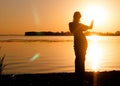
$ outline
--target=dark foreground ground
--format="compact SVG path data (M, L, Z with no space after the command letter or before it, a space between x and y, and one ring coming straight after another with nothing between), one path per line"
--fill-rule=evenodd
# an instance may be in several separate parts
M62 72L64 73L51 73L29 74L21 74L15 75L11 74L7 75L2 75L0 78L1 78L0 85L1 86L81 86L79 82L78 80L77 82L77 78L74 73L66 73ZM120 86L120 71L112 71L108 72L86 72L85 77L84 86Z

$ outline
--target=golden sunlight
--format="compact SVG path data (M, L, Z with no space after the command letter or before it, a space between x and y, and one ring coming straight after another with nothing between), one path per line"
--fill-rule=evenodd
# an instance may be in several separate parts
M97 5L91 5L87 6L84 10L83 15L85 15L85 22L90 22L88 21L94 20L95 22L95 24L100 25L104 23L105 23L106 19L107 21L106 17L107 19L107 14L105 9L101 6Z
M90 37L89 35L89 40L95 41L100 40L100 37L97 35L91 35Z
M92 70L96 72L99 67L100 63L101 59L100 61L101 57L102 50L101 47L96 43L99 41L97 41L99 38L99 36L91 36L91 38L90 39L92 43L89 45L87 52L87 58L89 62L89 66L90 65Z

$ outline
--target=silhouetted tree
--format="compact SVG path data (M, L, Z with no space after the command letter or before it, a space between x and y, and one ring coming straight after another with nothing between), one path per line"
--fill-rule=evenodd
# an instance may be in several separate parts
M120 36L120 31L116 31L115 34L116 35Z

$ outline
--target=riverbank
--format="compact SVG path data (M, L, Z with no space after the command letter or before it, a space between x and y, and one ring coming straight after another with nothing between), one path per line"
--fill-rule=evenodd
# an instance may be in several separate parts
M79 84L79 81L76 81L77 78L73 72L69 73L64 72L62 73L49 73L27 74L19 74L15 75L11 74L3 75L1 77L1 83L2 85L0 86L75 86ZM85 75L85 85L83 86L120 86L120 71L110 71L108 72L86 72Z

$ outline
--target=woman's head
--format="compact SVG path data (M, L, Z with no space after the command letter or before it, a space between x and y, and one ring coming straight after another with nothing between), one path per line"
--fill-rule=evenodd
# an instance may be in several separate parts
M73 16L73 21L75 22L79 22L79 21L81 17L81 13L78 11L76 11Z

